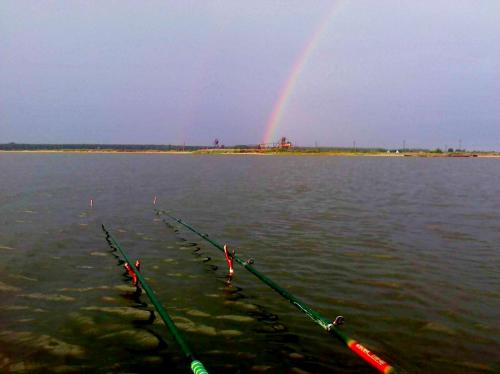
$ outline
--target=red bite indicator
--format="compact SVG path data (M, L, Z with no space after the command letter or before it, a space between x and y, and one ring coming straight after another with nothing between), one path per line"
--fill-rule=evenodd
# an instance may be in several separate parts
M126 262L124 265L124 267L126 270L128 274L132 279L132 282L134 286L137 286L138 278L134 271L132 269L130 265ZM138 271L140 270L140 261L139 259L135 261L135 266Z
M229 270L229 274L231 277L234 273L233 264L233 260L235 255L235 251L233 249L231 253L229 253L229 252L227 244L224 244L224 253L228 266Z

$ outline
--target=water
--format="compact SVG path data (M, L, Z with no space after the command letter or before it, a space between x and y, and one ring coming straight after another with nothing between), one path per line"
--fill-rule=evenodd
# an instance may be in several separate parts
M228 242L242 258L255 258L255 267L327 317L345 316L344 331L405 372L498 372L500 368L500 286L498 241L500 232L500 162L496 159L363 158L106 154L12 154L0 154L0 272L0 371L39 372L188 372L181 351L159 319L151 321L151 306L146 296L136 297L116 256L110 251L100 227L103 222L132 258L142 258L143 273L209 372L274 373L370 373L374 371L336 340L249 273L236 265L236 277L228 285L226 266L221 253L179 225L168 226L153 212L152 201L156 194L159 208L167 209L220 242Z

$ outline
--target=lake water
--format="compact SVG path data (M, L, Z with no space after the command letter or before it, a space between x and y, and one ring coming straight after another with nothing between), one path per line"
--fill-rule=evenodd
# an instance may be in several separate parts
M136 154L1 154L0 159L0 372L74 372L125 373L189 372L181 351L159 318L150 319L152 307L146 296L136 297L118 259L108 246L100 226L103 222L132 259L142 258L142 272L200 360L212 373L371 373L375 371L280 296L236 264L236 276L228 285L226 264L220 252L184 228L155 214L151 200L157 195L157 208L168 210L221 243L234 247L240 257L255 259L255 267L327 317L345 316L344 331L405 373L484 373L500 371L500 159L430 159L422 158L221 156Z

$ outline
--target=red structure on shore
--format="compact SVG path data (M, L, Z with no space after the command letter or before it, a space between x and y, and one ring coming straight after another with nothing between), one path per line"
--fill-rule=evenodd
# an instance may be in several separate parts
M291 149L293 146L291 142L286 137L282 137L278 143L262 143L258 145L258 149Z

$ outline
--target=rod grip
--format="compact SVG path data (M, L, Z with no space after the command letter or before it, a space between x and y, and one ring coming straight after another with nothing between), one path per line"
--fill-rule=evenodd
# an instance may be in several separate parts
M351 340L348 344L349 349L355 353L361 358L375 368L381 373L386 374L396 374L397 372L393 367L361 344L354 340Z
M208 374L208 373L203 365L200 361L196 360L195 360L191 362L191 369L194 374Z

